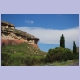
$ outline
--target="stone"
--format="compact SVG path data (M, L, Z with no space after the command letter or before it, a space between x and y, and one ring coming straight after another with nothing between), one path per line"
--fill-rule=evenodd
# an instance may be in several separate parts
M1 38L1 43L2 47L4 44L4 46L10 44L14 45L17 44L24 42L26 42L32 46L38 49L38 45L37 44L39 40L39 38L37 38L34 36L26 32L19 30L15 29L15 26L12 24L8 22L2 21L1 24L1 35L2 33Z

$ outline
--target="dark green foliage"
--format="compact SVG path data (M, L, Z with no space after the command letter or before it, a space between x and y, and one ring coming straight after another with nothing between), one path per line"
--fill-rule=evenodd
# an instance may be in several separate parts
M77 52L77 48L75 42L75 41L73 41L73 53L75 56Z
M74 59L79 59L79 52L75 53L77 54L73 54Z
M73 55L70 49L67 48L57 47L55 49L51 49L49 50L47 55L45 59L47 63L48 62L60 61L64 61L63 60L65 61L68 60L72 60L73 59Z
M77 52L77 48L74 40L73 43L73 55L74 59L79 59L79 52Z
M60 47L66 48L65 47L65 39L62 33L62 36L60 38Z

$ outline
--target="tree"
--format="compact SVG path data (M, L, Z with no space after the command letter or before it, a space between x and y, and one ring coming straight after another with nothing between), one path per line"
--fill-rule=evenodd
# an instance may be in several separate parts
M77 52L77 48L75 42L75 41L73 41L73 53L75 56Z
M62 35L60 38L60 47L66 48L65 47L65 40L63 34Z
M49 49L49 50L45 58L46 63L47 62L51 62L49 63L57 61L62 61L73 60L73 54L70 49L67 48L57 47L54 49Z

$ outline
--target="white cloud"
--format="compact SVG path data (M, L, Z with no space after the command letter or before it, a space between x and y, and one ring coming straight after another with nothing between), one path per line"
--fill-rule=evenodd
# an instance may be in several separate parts
M33 24L34 22L35 21L27 20L26 19L25 23L29 23Z
M34 21L31 21L31 23L34 23Z
M73 41L75 41L77 46L79 46L79 27L72 28L70 29L62 30L52 29L48 29L37 27L15 27L18 29L29 33L35 36L36 38L37 36L40 40L39 43L48 44L59 44L60 36L63 34L65 38L65 44L67 48L68 46L68 48L73 46Z

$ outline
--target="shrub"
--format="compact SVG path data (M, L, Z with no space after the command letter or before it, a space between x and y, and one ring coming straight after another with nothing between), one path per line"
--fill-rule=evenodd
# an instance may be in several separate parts
M72 60L73 59L73 55L70 49L67 48L57 47L54 49L49 49L49 50L45 59L46 62L50 62L59 61L65 60L64 61L68 60Z

